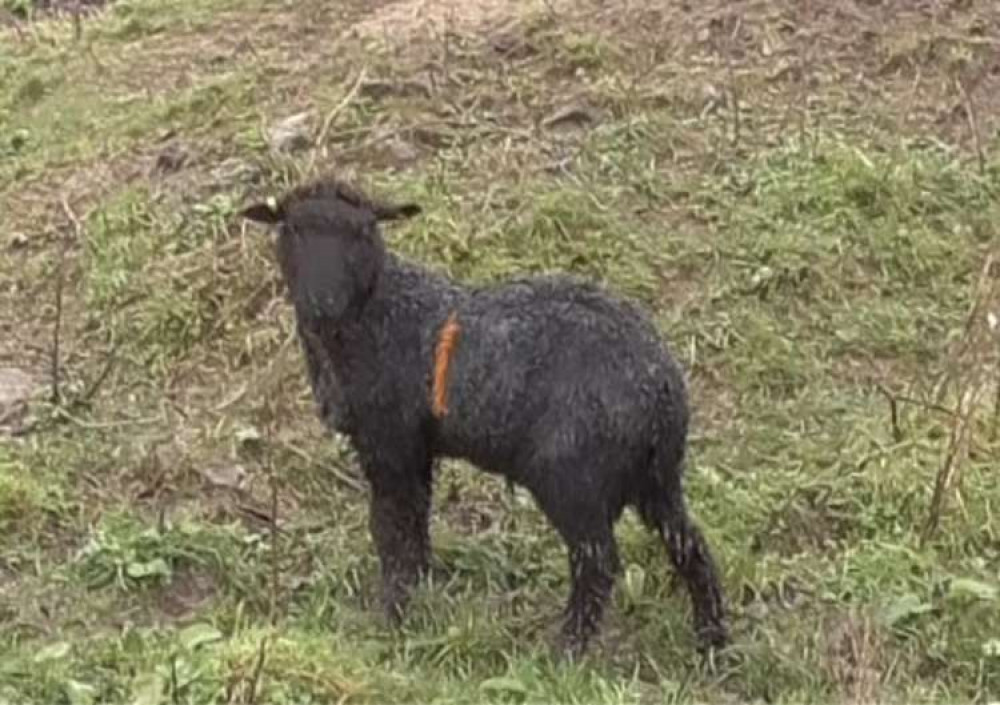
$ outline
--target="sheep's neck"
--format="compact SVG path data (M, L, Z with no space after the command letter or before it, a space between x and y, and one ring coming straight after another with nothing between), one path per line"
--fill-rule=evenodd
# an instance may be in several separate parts
M321 359L326 360L336 375L342 378L346 375L350 374L356 360L369 359L375 354L375 341L372 334L374 328L372 320L373 307L371 303L375 293L370 293L346 314L336 318L308 313L299 312L300 328Z

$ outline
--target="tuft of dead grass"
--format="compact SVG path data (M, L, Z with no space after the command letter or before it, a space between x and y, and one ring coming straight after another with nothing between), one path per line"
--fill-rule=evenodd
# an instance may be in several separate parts
M826 651L824 664L837 688L840 701L846 705L867 705L880 701L883 669L883 638L874 619L865 613L851 612L833 617L827 626L826 635Z

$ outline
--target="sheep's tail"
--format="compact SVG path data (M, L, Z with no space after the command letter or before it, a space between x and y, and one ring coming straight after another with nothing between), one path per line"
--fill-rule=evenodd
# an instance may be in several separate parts
M635 487L634 502L644 523L652 530L662 532L664 526L675 525L680 518L686 516L683 494L683 476L685 472L687 435L689 422L684 388L677 389L672 376L663 386L655 406L656 411L651 420L648 455L644 467L640 469Z
M682 392L675 391L675 396L668 398L658 420L641 495L637 499L636 505L644 524L658 535L667 548L672 565L686 586L693 604L695 626L700 641L706 646L723 646L728 640L723 592L715 561L702 532L689 515L683 491L683 482L688 424L688 414Z
M687 440L689 417L686 401L686 393L679 375L671 374L663 385L653 425L649 456L639 483L635 504L641 518L648 529L658 534L667 546L675 563L682 561L690 542L691 524L686 506L683 483L687 458Z

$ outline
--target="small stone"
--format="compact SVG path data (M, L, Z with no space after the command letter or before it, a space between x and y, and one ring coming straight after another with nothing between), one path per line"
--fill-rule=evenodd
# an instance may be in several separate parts
M27 401L32 395L34 388L34 379L24 371L17 368L0 368L0 410L14 404Z
M244 467L238 464L215 467L205 469L202 474L211 483L216 486L234 489L242 489L247 481L248 474Z
M17 427L28 411L28 403L35 393L36 389L36 380L26 372L17 368L0 368L0 432L10 432Z
M271 148L279 152L291 152L303 149L310 144L310 135L308 123L310 115L306 111L289 117L272 126L268 131L268 141Z
M368 80L361 84L359 91L361 95L377 100L383 99L389 96L410 97L431 97L431 89L426 83L414 80L400 81L373 80Z
M400 166L410 164L416 161L419 157L419 151L411 144L405 141L396 139L392 141L387 146L388 151L396 165Z
M543 126L547 128L572 127L598 123L599 117L596 111L589 106L585 105L574 105L563 108L543 120Z
M212 177L217 185L227 187L239 184L249 184L256 183L261 178L261 170L257 166L237 158L231 158L225 160L212 170Z
M170 143L158 155L154 167L154 171L161 174L168 174L178 171L187 161L188 155L185 149L180 145L176 143Z

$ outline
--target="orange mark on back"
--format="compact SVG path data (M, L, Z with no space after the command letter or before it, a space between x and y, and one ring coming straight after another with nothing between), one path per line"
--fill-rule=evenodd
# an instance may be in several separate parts
M450 365L460 330L456 314L452 312L440 331L435 351L432 396L432 411L436 417L443 417L447 412L447 397L448 375Z

